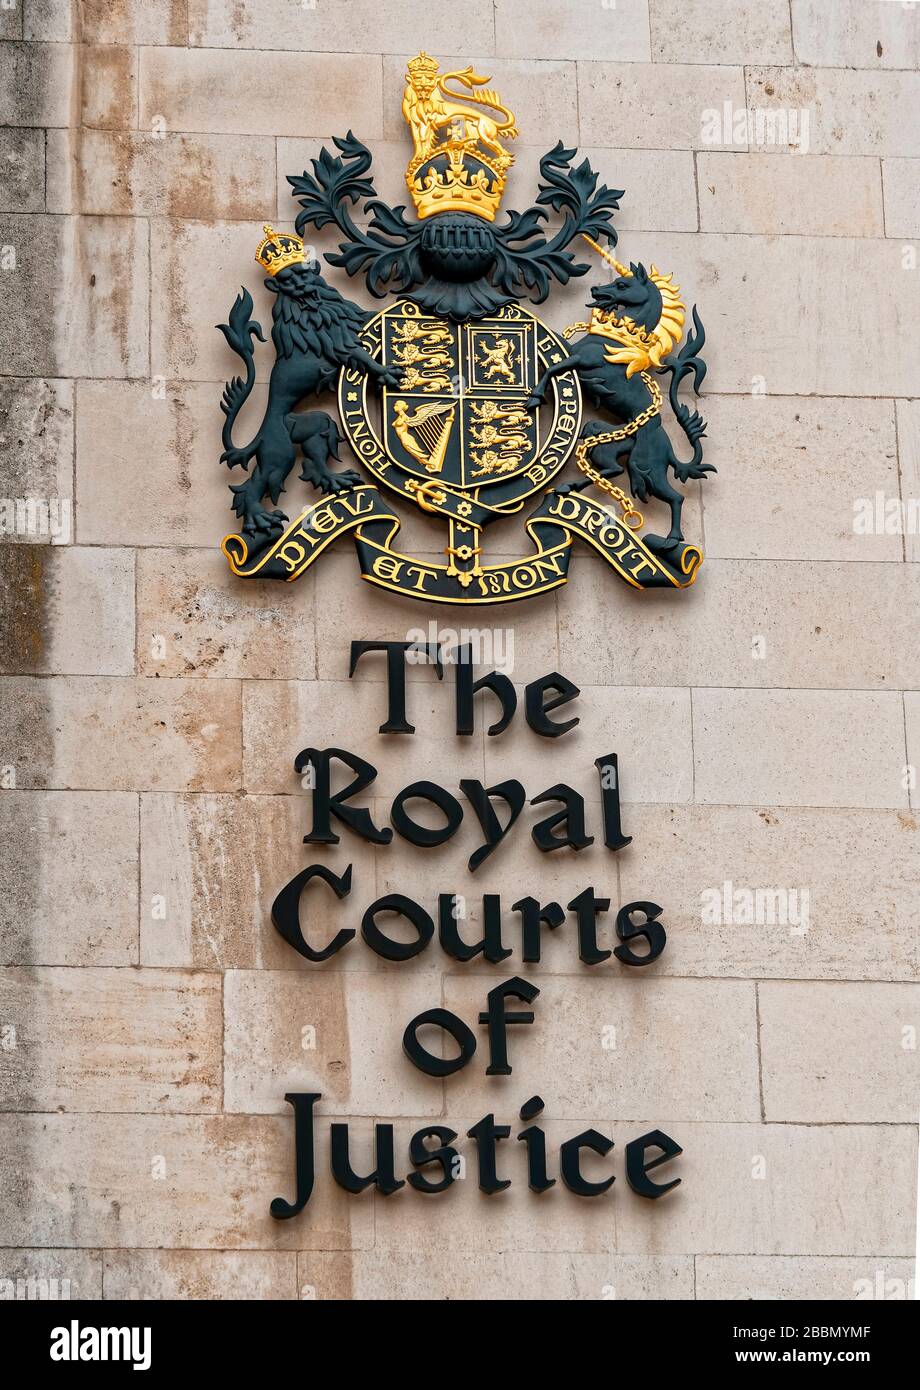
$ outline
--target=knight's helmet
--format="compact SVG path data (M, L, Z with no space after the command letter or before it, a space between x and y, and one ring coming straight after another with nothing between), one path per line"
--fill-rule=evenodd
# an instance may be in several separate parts
M513 155L502 145L499 137L514 139L517 134L513 113L501 103L496 92L485 87L490 78L477 76L471 69L440 74L438 61L423 51L408 63L403 113L413 135L414 152L407 168L406 181L420 220L445 212L472 213L490 223L494 220L505 186L507 172L513 162Z

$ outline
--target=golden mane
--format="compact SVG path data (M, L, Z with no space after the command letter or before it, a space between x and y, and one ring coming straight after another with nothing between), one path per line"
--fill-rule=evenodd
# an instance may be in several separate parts
M648 272L648 278L658 289L662 299L662 310L657 324L651 330L643 330L628 316L617 319L598 310L593 311L590 330L601 334L621 345L621 351L607 350L607 361L627 364L627 377L651 367L660 367L663 360L680 340L683 332L686 306L680 298L680 287L672 283L672 274L663 275L653 263ZM620 276L631 278L633 273L628 266L621 263L591 237L584 238Z
M655 284L662 296L662 311L659 320L652 333L656 341L649 354L652 364L657 367L661 365L662 358L667 355L682 336L685 318L685 305L680 298L680 287L672 284L672 274L665 275L658 271L657 266L651 265L648 278Z

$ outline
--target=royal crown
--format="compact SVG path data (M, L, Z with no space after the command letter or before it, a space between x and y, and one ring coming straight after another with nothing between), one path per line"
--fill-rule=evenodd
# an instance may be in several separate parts
M420 77L434 78L439 73L439 62L424 51L422 51L407 63L409 80L412 81Z
M496 92L485 87L490 78L476 75L471 68L439 74L439 62L423 51L407 64L407 81L402 110L413 136L414 152L405 177L420 220L444 211L463 211L494 220L514 156L500 144L500 135L513 140L517 134L513 113L501 103ZM451 81L466 89L464 93L446 85Z
M304 245L301 238L293 234L277 233L268 223L263 228L264 236L255 254L255 259L272 278L289 265L305 262Z

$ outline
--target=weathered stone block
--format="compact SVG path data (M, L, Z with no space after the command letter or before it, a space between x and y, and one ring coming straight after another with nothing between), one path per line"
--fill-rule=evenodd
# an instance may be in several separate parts
M297 1298L296 1255L280 1251L108 1250L103 1253L106 1299L155 1300L289 1300Z
M881 176L878 160L869 158L808 155L778 160L763 152L746 154L723 151L699 154L698 167L701 227L703 231L779 235L884 237Z
M134 555L131 551L68 546L6 545L0 545L0 609L4 624L0 641L0 670L13 674L133 675L134 669Z
M205 220L224 218L253 220L257 225L274 214L275 158L273 142L267 137L230 136L149 131L84 130L77 145L65 139L49 144L49 179L53 200L50 210L98 215L159 216ZM79 167L78 193L74 193L68 164L77 159Z
M634 842L616 856L623 902L652 897L661 904L669 941L655 972L688 975L833 979L920 980L920 949L913 866L918 823L910 811L870 811L810 807L754 808L731 806L664 807L632 805L624 816L624 828Z
M314 633L314 586L312 576L290 585L262 580L244 584L232 574L223 554L215 547L207 551L146 549L139 553L137 654L138 670L142 675L248 677L255 679L312 677L315 666Z
M187 0L124 0L113 6L109 0L83 0L80 11L80 33L84 43L105 44L176 44L182 46L187 42ZM71 0L29 0L25 21L25 37L42 37L64 43L73 39Z
M144 221L118 218L65 218L34 215L0 218L0 242L15 249L16 269L5 272L2 281L7 294L0 336L0 368L13 376L140 376L148 372L148 274L147 225ZM59 266L53 294L48 293L47 264ZM130 277L123 274L125 264L133 267Z
M238 682L211 680L206 686L200 681L82 677L9 677L2 679L12 714L8 730L6 761L15 768L16 786L112 790L228 790L238 788L240 775L240 692Z
M413 1067L402 1052L402 1035L411 1018L441 1004L440 984L425 975L343 972L306 976L302 971L228 971L224 978L224 1025L225 1111L252 1114L290 1113L283 1096L290 1090L322 1093L322 1113L332 1115L377 1114L383 1107L391 1116L442 1112L444 1083ZM438 1037L425 1042L440 1056ZM365 965L372 957L364 950Z
M920 161L908 158L894 158L881 160L884 194L885 222L887 236L909 239L920 237Z
M3 1301L34 1300L100 1300L102 1296L102 1254L98 1251L23 1249L7 1249L0 1252L0 1297Z
M281 1223L270 1217L270 1202L277 1194L293 1199L293 1121L280 1117L153 1115L9 1115L0 1116L0 1139L12 1176L0 1195L0 1232L5 1245L23 1245L26 1231L33 1246L97 1245L115 1249L174 1247L195 1250L369 1249L374 1241L372 1196L358 1201L329 1181L328 1126L318 1126L317 1171L323 1176L303 1217ZM356 1146L369 1135L367 1122L353 1125Z
M917 152L909 122L904 120L904 112L913 108L920 91L920 73L903 71L868 72L843 68L829 68L752 66L746 69L747 103L750 108L779 112L808 112L807 148L802 152L817 155L862 155L911 156ZM785 145L767 147L784 152Z
M77 386L76 472L80 511L76 532L81 543L147 546L201 546L218 553L219 539L235 527L227 483L234 477L218 463L220 448L219 388L210 383L198 384L169 380L161 382L82 381ZM264 389L256 386L251 400L254 411L264 407ZM240 429L248 428L251 416L245 415Z
M720 111L725 101L740 109L744 107L744 72L740 66L709 66L690 63L670 64L663 75L659 65L640 63L581 62L578 66L578 107L581 139L588 145L600 145L615 139L619 146L635 148L698 149L704 145L702 113L710 107ZM649 100L649 92L656 94L653 105Z
M181 972L50 967L0 969L0 1013L6 1026L15 1028L15 1046L0 1049L0 1097L4 1110L104 1112L112 1111L213 1112L221 1107L221 985L218 975Z
M625 590L599 562L580 565L571 582L559 595L560 671L578 684L645 684L651 676L667 686L800 687L881 688L911 684L910 665L914 642L917 573L900 564L855 565L808 561L718 560L708 561L698 582L690 592L645 594ZM602 640L583 620L584 604L589 593L598 612L614 604L618 626L610 639ZM654 738L652 723L643 737Z
M6 791L0 797L0 824L7 851L0 865L0 963L10 965L120 966L138 963L137 882L138 809L135 793Z
M10 41L0 45L0 125L23 127L67 127L70 122L73 85L73 53L67 45L55 43L20 43Z
M903 721L900 696L894 692L807 690L748 690L704 689L694 691L693 712L695 763L695 798L698 802L776 806L906 807L907 793L903 784Z
M509 1251L491 1252L487 1260L475 1253L453 1252L447 1261L441 1252L423 1247L415 1250L386 1248L357 1253L314 1252L298 1256L298 1297L322 1300L471 1300L597 1300L689 1299L693 1298L693 1262L688 1256L633 1256Z
M885 0L846 0L829 7L818 0L790 0L796 59L798 63L831 68L863 68L875 71L882 68L917 68L920 64L920 46L915 13L910 6L889 3Z
M917 1026L920 1007L920 985L855 982L811 983L764 982L759 988L759 1013L765 1119L772 1121L812 1123L914 1123L920 1066L917 1049Z
M563 13L552 0L498 0L495 9L496 52L513 59L597 59L621 62L648 62L650 57L648 0L619 0L613 5L596 4L568 6Z
M911 1261L889 1257L874 1259L870 1254L857 1259L798 1256L739 1256L699 1255L695 1261L697 1298L706 1300L743 1299L795 1301L824 1300L906 1299L911 1297L913 1274Z
M133 47L123 47L107 44L97 46L86 44L80 48L82 109L82 124L88 128L116 130L136 128L138 116L138 51Z
M898 444L903 472L905 442L902 430L895 431L892 402L866 399L781 397L765 394L706 397L699 407L709 423L705 458L720 470L702 486L706 557L732 557L765 560L796 560L901 561L901 535L863 529L857 522L859 500L898 497ZM860 439L862 451L858 482L852 470L853 439ZM770 576L770 570L761 564L757 574ZM708 580L711 571L705 569L700 582ZM862 587L851 580L851 593ZM849 636L859 635L850 624Z
M6 533L19 544L65 543L72 539L73 469L73 384L69 382L9 377L0 379L0 494L6 503L13 503L13 532ZM23 503L21 521L16 515L15 502Z
M756 62L790 63L793 59L788 5L785 0L735 0L728 6L717 0L649 0L649 16L651 28L651 57L658 62L676 63L741 64Z
M168 130L279 136L307 135L315 131L356 129L365 139L381 135L381 60L341 52L333 56L307 52L288 53L259 50L235 52L214 48L180 48L152 47L140 49L140 128L149 129L155 117L162 116ZM286 103L279 100L279 93L297 91L297 100Z
M0 131L0 209L5 212L25 213L38 212L44 210L45 158L45 136L42 130L8 128ZM11 13L3 10L4 15Z
M423 0L391 0L384 14L374 0L351 0L347 6L295 5L280 9L272 18L270 38L272 49L336 55L329 60L334 63L341 54L415 52L422 48L436 55L457 41L459 19L470 51L490 52L493 44L493 12L489 0L465 0L461 15L447 7L429 5ZM258 0L189 0L189 43L211 48L264 48L266 16Z

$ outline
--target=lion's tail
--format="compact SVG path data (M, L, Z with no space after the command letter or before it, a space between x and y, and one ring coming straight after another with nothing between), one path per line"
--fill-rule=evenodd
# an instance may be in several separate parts
M441 75L438 81L439 90L446 99L455 101L459 99L466 100L501 113L501 121L496 123L498 131L511 138L516 138L518 133L514 114L501 102L496 91L485 86L490 79L476 75L470 67L461 71L448 72ZM467 88L467 92L462 95L450 89L446 84L450 79L454 79Z
M230 345L246 362L246 378L235 377L225 385L221 401L221 409L225 417L222 433L223 452L220 459L230 467L247 466L250 459L257 453L261 440L258 435L244 448L233 446L232 431L235 419L252 390L255 380L253 337L265 342L260 325L251 318L253 300L244 287L230 311L228 323L218 325Z
M234 420L251 391L251 383L242 381L238 376L226 384L222 395L221 409L225 416L225 421L222 432L222 442L224 449L219 460L232 468L238 466L247 467L250 460L258 451L262 439L257 435L248 445L241 447L234 446L232 442L232 431Z

